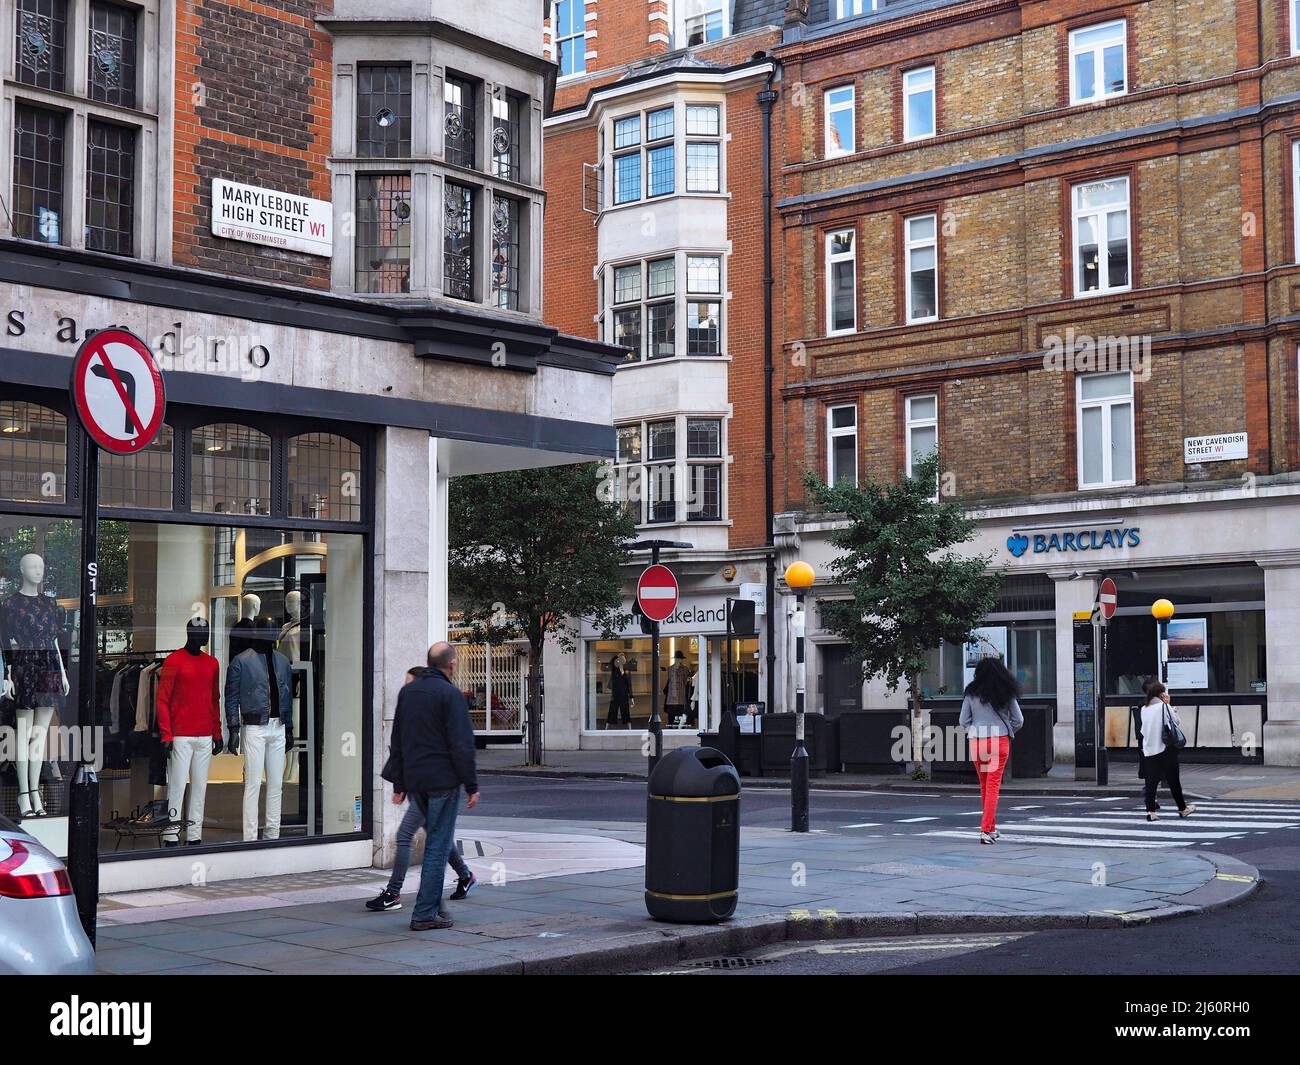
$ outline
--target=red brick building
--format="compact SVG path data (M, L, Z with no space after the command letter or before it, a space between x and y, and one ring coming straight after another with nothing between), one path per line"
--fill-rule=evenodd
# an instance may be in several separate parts
M554 109L545 124L547 183L546 239L552 252L546 276L546 316L562 328L628 349L613 384L619 451L610 487L636 514L643 536L693 545L664 553L682 582L681 607L662 629L663 669L682 659L693 676L693 698L668 713L682 740L693 741L696 726L716 724L725 698L766 702L773 647L761 612L757 632L726 645L726 599L766 595L769 566L764 424L764 235L771 218L763 199L765 124L759 97L775 79L777 68L767 53L780 39L781 4L770 0L581 0L552 4L546 44L559 66ZM607 724L610 702L609 663L617 653L633 660L633 724L649 720L651 691L664 686L649 674L650 642L635 624L616 641L589 632L576 661L565 659L563 696L556 699L557 669L549 671L552 699L547 741L563 746L637 745L641 740L620 721ZM775 159L780 128L771 114L765 133ZM556 706L581 708L571 720L556 721ZM628 571L628 600L632 598L639 563Z
M794 2L780 48L783 149L779 212L782 309L780 483L796 554L827 559L824 518L803 511L803 473L861 481L906 475L915 456L939 449L942 491L980 519L976 547L1008 570L1002 598L982 637L1006 656L1031 698L1056 709L1056 756L1070 758L1074 748L1073 614L1090 609L1101 572L1117 578L1120 610L1112 629L1107 743L1124 757L1134 744L1128 711L1141 678L1160 670L1152 600L1167 596L1178 606L1175 624L1197 653L1168 667L1175 697L1195 722L1196 757L1300 762L1300 663L1295 602L1300 591L1300 452L1296 301L1300 274L1296 206L1300 37L1295 4L1263 0L1233 2L913 0L898 3ZM816 630L811 705L832 711L901 701L859 680L832 633ZM967 654L942 647L924 686L936 701L960 694Z

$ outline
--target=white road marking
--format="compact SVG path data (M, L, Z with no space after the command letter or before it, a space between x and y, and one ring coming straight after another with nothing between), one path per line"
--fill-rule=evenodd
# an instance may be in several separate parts
M915 817L911 818L897 819L895 823L916 823L932 821L939 818L936 816L923 816L921 817Z
M1014 842L1034 844L1049 843L1068 846L1083 846L1113 848L1169 848L1191 845L1173 841L1153 840L1149 842L1114 840L1103 840L1075 837L1061 837L1026 835L1015 835L1009 832L1001 832L999 842ZM971 831L931 831L922 834L926 836L964 839L979 847L977 836Z
M1010 824L1005 827L1016 831L1071 832L1098 837L1148 837L1182 839L1222 839L1242 836L1242 832L1168 831L1156 828L1147 829L1144 822L1142 828L1108 828L1087 824L1072 824L1068 818L1047 818L1041 820L1056 823L1046 824L1039 822Z
M872 827L879 827L881 823L860 823L856 824L852 824L840 826L845 829L854 829Z

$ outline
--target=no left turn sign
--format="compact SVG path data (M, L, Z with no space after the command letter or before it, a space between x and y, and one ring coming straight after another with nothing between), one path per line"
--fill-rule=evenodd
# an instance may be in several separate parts
M145 342L127 330L108 328L94 333L83 342L73 361L70 389L73 405L86 431L100 448L118 455L139 453L155 439L163 423L166 401L162 372Z

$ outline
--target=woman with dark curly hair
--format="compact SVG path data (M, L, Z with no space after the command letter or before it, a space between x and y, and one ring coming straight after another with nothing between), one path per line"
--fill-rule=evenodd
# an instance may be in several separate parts
M980 843L991 844L997 840L996 811L1002 777L1009 756L1011 740L1025 722L1018 703L1019 689L1017 682L998 657L985 657L978 662L971 683L965 688L959 723L966 730L980 786L982 814Z

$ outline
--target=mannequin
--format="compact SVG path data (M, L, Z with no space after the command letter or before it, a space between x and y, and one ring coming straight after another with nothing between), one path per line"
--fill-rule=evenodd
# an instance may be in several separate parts
M303 611L302 592L293 589L285 595L285 609L289 620L281 628L279 636L279 649L293 663L298 663L302 658Z
M167 755L168 807L174 820L185 820L186 809L183 805L187 782L189 787L188 825L186 829L186 845L193 846L201 843L206 792L211 758L224 750L220 711L220 671L218 661L203 650L211 638L208 624L203 618L194 618L187 625L187 640L185 646L169 655L163 663L157 698L157 715L160 738ZM180 829L175 827L164 835L164 847L180 846Z
M250 593L241 597L240 606L240 620L235 623L230 634L228 654L231 662L244 650L256 644L249 632L257 625L257 617L261 610L261 601L258 595Z
M41 556L30 552L20 559L21 588L3 604L4 657L5 661L4 693L14 699L16 706L18 804L20 816L42 816L45 812L39 786L48 729L55 712L71 689L58 639L61 631L61 611L54 599L42 593L46 564Z
M243 749L244 763L243 836L245 842L257 839L259 797L264 772L266 784L264 839L279 839L286 748L293 746L293 725L292 668L287 658L275 649L276 630L270 622L250 630L254 642L232 660L227 671L225 690L226 715L230 753L237 754Z

